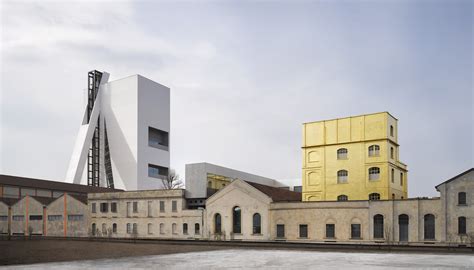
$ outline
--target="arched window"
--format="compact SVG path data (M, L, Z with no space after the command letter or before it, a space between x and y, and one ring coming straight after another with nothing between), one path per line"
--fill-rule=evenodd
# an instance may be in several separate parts
M380 200L380 194L378 193L373 193L369 194L369 200Z
M177 234L177 224L176 223L172 223L172 234Z
M153 234L153 232L152 223L148 223L147 230L148 230L148 234Z
M378 145L372 145L368 147L369 152L368 150L369 157L379 156L380 154L380 146Z
M464 192L459 192L458 195L458 205L466 205L466 193Z
M403 174L401 171L400 176L400 185L403 186Z
M117 233L117 224L115 223L113 223L112 227L112 231L113 233Z
M339 170L337 173L337 179L338 183L347 183L348 177L348 171L346 170Z
M241 233L241 208L237 206L233 208L233 233Z
M261 218L260 214L256 213L253 216L253 234L261 234Z
M465 235L466 233L466 217L462 217L464 216L458 218L458 234Z
M424 239L427 240L434 240L435 238L435 219L434 215L430 214L426 214L424 217Z
M394 169L391 169L391 182L394 183L395 172Z
M405 242L409 241L408 240L409 232L408 234L409 228L409 219L408 215L404 214L402 214L398 216L399 230L399 241Z
M390 125L390 136L392 136L393 138L394 134L394 129L393 125Z
M394 148L392 147L390 147L390 155L391 159L394 159Z
M347 201L348 200L348 196L346 195L340 195L337 197L337 201Z
M92 235L96 235L96 224L94 223L92 223L92 226L91 231Z
M195 223L195 235L199 235L200 233L200 224L199 223Z
M186 235L188 234L188 224L187 223L183 223L183 234Z
M341 148L337 150L337 159L347 159L348 154L348 150L345 148Z
M384 238L384 219L382 215L378 214L376 215L375 215L373 219L374 225L374 237L375 239L380 238Z
M376 167L371 167L368 172L369 174L369 180L378 180L380 176L380 168Z
M216 234L220 234L222 230L221 229L221 216L218 212L216 215L215 213L214 220L214 229Z
M159 228L160 234L165 234L165 232L164 223L160 223Z

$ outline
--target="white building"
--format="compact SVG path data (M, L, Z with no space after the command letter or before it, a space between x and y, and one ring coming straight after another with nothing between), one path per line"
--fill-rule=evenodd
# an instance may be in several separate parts
M113 81L108 81L109 74L91 70L88 77L88 102L85 109L83 121L79 131L67 173L66 180L74 183L95 186L104 186L127 190L139 190L160 188L162 184L160 179L168 174L169 165L170 97L170 92L169 88L139 75L135 75Z

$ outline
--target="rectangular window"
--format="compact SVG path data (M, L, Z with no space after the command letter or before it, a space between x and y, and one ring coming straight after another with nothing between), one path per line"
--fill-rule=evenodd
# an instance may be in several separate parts
M153 227L152 223L149 223L148 226L148 234L153 234Z
M100 203L100 212L103 213L107 213L108 211L108 203Z
M92 203L91 206L92 210L91 208L92 213L96 213L96 203Z
M300 192L301 194L302 190L302 186L294 186L294 191L296 192Z
M111 212L113 213L117 213L117 203L116 202L112 202L111 205Z
M183 223L183 234L187 235L188 233L188 224L187 223Z
M302 238L307 238L308 236L308 225L304 224L300 224L299 227L299 237Z
M284 224L277 224L277 238L284 238L285 236L285 228Z
M133 232L134 234L138 234L138 227L137 223L133 223Z
M22 221L24 220L24 216L22 215L14 215L12 218L13 221Z
M165 210L165 201L160 201L160 212L163 212L164 214Z
M23 197L27 195L31 196L35 196L36 194L36 193L35 189L23 188L19 189L21 190L21 197Z
M361 225L359 224L351 224L351 238L354 239L360 239L361 237Z
M177 201L173 200L172 203L172 212L177 212Z
M36 196L43 197L52 197L52 194L50 190L46 190L38 189L36 191Z
M48 215L48 221L62 221L63 219L62 215Z
M168 176L168 168L156 165L150 164L148 164L148 176L150 177L162 179L167 176Z
M127 217L130 217L131 209L131 202L128 202L126 203L127 205L126 213Z
M133 202L133 213L138 213L138 202Z
M8 221L8 216L0 216L0 221Z
M147 209L148 217L152 217L153 216L152 213L152 201L148 201L147 204Z
M83 221L83 215L68 215L68 221Z
M403 186L403 173L400 173L400 185Z
M20 196L20 189L18 187L4 186L3 189L3 197L10 198L19 198Z
M29 218L29 220L42 220L43 218L43 216L41 215L30 215Z
M335 238L335 224L326 224L326 238Z
M149 127L149 136L148 138L149 142L149 146L168 151L169 147L169 137L168 132L163 131L155 128Z
M132 228L131 223L127 223L126 228L127 234L131 234L132 232Z

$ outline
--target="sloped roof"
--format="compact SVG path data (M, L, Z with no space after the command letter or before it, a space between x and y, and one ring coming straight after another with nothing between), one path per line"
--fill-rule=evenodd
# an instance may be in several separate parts
M12 198L0 197L0 201L4 203L9 206L13 205L14 204L20 200L21 199L16 198Z
M84 193L88 193L97 192L95 193L104 192L114 192L121 191L123 190L105 188L103 187L95 187L84 185L76 184L54 181L38 179L29 178L17 176L5 175L0 174L0 184L5 185L45 189L67 192Z
M462 176L467 174L473 171L474 171L474 168L471 168L467 170L447 180L443 182L436 186L435 187L438 191L438 187L444 184L448 183L457 179Z
M275 202L288 201L301 201L302 199L302 195L301 193L288 190L280 188L273 187L261 184L245 181L247 183L268 196Z
M48 205L55 200L56 200L56 198L46 197L30 196L32 198L40 203L44 206L47 206Z
M87 204L87 196L83 196L74 194L67 194L70 196L85 204Z

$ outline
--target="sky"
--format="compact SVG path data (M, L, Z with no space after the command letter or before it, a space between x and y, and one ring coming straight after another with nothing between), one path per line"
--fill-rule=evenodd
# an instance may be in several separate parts
M399 121L400 160L408 165L409 196L437 196L434 186L474 166L473 27L473 1L394 1L131 1L0 1L1 42L0 47L0 173L60 181L64 178L82 118L87 72L94 69L109 72L112 80L135 74L140 74L171 88L171 165L184 179L184 164L198 162L208 162L276 179L302 179L302 123L389 110Z

